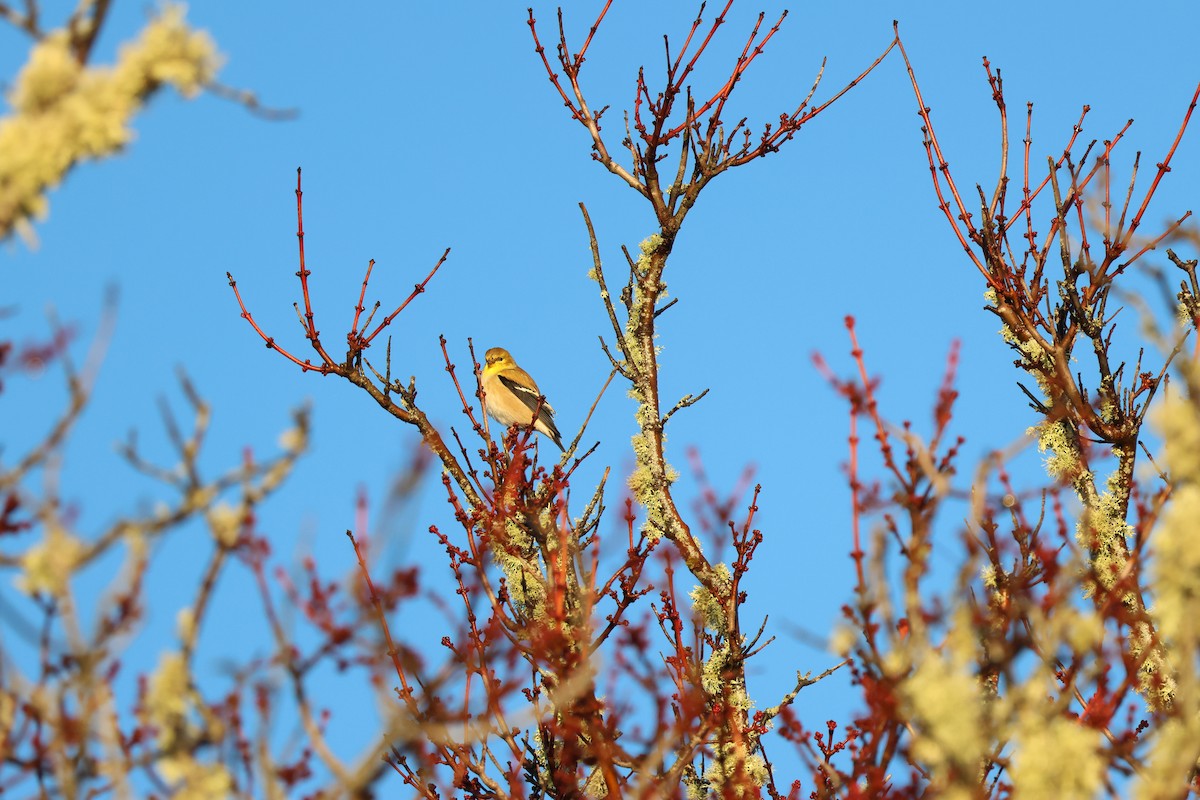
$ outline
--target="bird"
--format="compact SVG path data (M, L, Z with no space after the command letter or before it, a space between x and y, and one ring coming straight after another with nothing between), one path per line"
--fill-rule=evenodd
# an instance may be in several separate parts
M503 426L519 425L528 426L532 423L533 429L549 437L565 453L560 433L553 420L554 410L541 393L532 377L517 364L509 352L502 348L495 347L486 351L484 368L481 377L481 386L486 396L485 403L487 413Z

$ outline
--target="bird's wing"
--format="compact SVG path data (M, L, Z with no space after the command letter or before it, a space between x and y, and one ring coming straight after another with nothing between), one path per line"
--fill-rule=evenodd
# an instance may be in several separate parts
M531 416L536 412L535 428L549 435L554 442L560 449L564 449L559 432L554 422L554 410L544 398L540 396L535 383L529 375L522 371L517 374L524 379L524 383L519 383L513 378L501 373L496 376L506 388L528 408Z
M540 396L537 390L524 386L503 374L499 374L498 377L504 386L508 389L530 410L531 414L539 407ZM547 413L553 415L555 410L542 398L540 405L543 416Z

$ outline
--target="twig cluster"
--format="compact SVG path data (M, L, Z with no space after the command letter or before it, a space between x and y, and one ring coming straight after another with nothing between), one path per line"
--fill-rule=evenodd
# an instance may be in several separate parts
M678 49L666 38L665 85L655 94L640 70L621 145L630 163L618 162L601 132L605 107L594 111L580 83L581 67L612 3L601 9L579 51L572 53L560 10L555 72L531 10L528 20L536 51L571 117L590 133L594 158L650 202L658 228L634 258L625 250L628 278L616 296L610 293L592 221L581 204L593 257L593 271L615 339L600 344L636 402L635 468L622 520L623 556L600 531L608 469L578 517L569 510L571 477L596 446L577 456L582 427L561 463L548 469L539 463L529 428L513 427L498 443L489 436L473 344L474 387L464 388L444 338L441 342L446 367L478 445L436 430L418 406L416 380L396 381L388 347L381 370L367 360L366 351L386 326L426 287L447 256L443 256L404 302L371 329L378 303L361 322L373 263L368 265L342 358L334 358L323 342L312 311L304 252L301 193L297 184L300 251L298 319L318 359L302 359L280 346L250 315L231 276L243 315L267 345L304 370L342 377L362 389L398 420L414 426L442 468L447 499L462 530L456 537L431 528L445 550L468 624L459 636L444 641L459 669L460 705L435 704L420 669L400 658L382 608L379 616L394 663L399 703L423 739L398 741L389 761L414 791L431 798L453 789L478 797L575 796L583 788L593 794L704 792L778 792L761 737L812 677L799 675L796 690L770 709L755 711L746 682L746 663L770 642L763 622L752 636L744 632L740 611L747 595L744 583L762 534L754 528L758 488L742 523L732 522L733 505L706 497L700 535L673 496L675 473L664 454L665 426L673 415L702 399L703 391L667 406L660 400L656 343L658 317L674 302L663 304L666 265L681 225L702 191L717 175L771 154L878 65L894 45L831 99L810 107L820 75L806 98L754 137L745 118L727 127L722 117L737 84L779 31L783 17L764 32L760 14L723 85L699 97L688 81L731 9L729 1L709 23L699 14ZM732 551L728 565L706 557L703 538ZM653 627L662 635L660 664L645 654ZM686 606L676 588L681 577L697 583ZM640 705L614 699L631 688L646 699ZM675 165L668 176L658 171L673 146ZM601 680L625 689L604 693ZM657 595L649 612L639 600Z

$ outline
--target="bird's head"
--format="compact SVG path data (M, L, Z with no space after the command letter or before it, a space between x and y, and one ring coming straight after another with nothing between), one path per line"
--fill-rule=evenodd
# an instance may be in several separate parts
M515 362L509 352L502 348L491 348L485 352L485 364L488 369L503 369L511 366L515 366Z

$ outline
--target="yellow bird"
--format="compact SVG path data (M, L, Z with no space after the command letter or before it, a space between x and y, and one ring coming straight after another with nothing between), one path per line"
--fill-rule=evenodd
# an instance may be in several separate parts
M501 348L490 348L485 355L485 365L481 377L481 384L486 396L485 401L487 413L506 428L513 425L529 426L532 422L533 429L548 436L560 449L565 451L560 434L554 422L554 410L541 394L536 383L530 375L518 366L508 351Z

